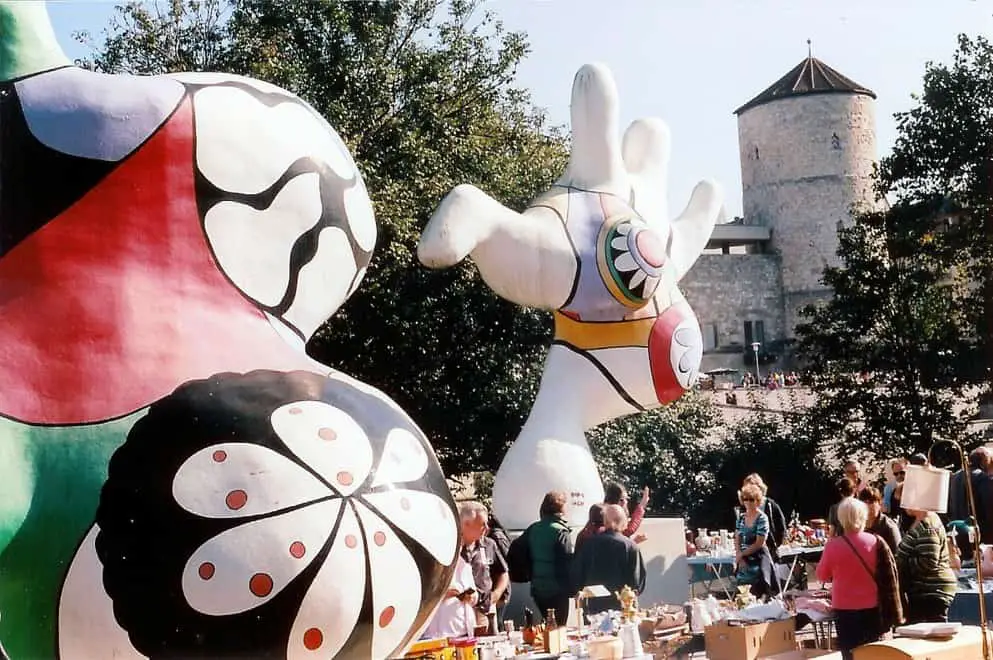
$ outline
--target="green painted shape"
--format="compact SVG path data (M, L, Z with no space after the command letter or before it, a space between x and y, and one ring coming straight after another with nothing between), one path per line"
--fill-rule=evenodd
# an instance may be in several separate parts
M44 2L31 2L24 0L0 0L0 82L5 82L60 67L72 64L59 46Z
M122 419L95 425L68 427L33 427L0 417L0 499L3 503L0 516L0 639L12 660L57 658L56 640L58 600L62 582L78 546L93 523L101 489L106 479L110 456L125 440L132 425L145 414L144 410Z

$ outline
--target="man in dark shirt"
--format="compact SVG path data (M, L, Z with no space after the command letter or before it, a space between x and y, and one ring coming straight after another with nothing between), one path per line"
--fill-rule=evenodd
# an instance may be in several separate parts
M477 625L484 625L491 610L495 613L505 605L504 599L509 583L509 575L507 565L494 540L486 535L487 530L488 512L485 506L477 502L464 502L459 505L462 540L462 558L471 566L479 598L476 604Z
M626 510L618 505L606 505L604 512L604 531L591 537L582 544L573 561L573 582L575 594L587 586L602 585L615 594L627 585L639 593L644 590L646 577L643 559L637 545L623 533L629 523ZM619 608L617 597L613 596L587 599L586 612L596 613Z

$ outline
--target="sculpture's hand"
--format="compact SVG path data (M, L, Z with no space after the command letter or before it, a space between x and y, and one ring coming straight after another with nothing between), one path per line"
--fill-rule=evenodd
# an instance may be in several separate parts
M616 84L608 68L602 64L588 64L581 67L574 78L571 101L571 132L572 140L569 164L557 183L586 190L605 192L625 198L630 194L630 185L624 166L618 135L619 102Z
M677 278L682 278L697 259L705 247L712 233L723 202L723 191L719 184L711 180L704 180L697 184L683 213L674 220L672 226L673 237L670 255L676 268Z
M450 267L470 255L484 280L496 294L517 304L546 308L556 308L566 300L572 287L576 268L574 252L560 220L547 208L532 208L522 214L507 208L479 189L470 185L459 185L446 196L427 224L418 245L418 257L423 264L432 268Z

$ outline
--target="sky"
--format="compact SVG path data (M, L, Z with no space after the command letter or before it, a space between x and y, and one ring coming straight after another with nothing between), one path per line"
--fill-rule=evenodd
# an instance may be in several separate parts
M926 61L951 62L958 34L993 36L993 2L986 0L485 0L484 7L496 14L508 29L527 32L532 52L519 69L518 84L531 90L535 104L546 109L553 124L568 124L570 91L574 73L584 62L604 62L614 73L621 101L621 129L638 117L657 116L669 123L673 137L668 187L671 214L680 212L697 180L715 178L725 189L728 216L741 214L740 170L735 109L775 81L806 57L810 38L814 56L877 94L876 109L879 156L889 153L897 133L892 114L913 108L912 94L920 91ZM86 50L71 40L73 30L86 30L98 35L113 13L114 0L49 0L50 13L58 36L69 57L84 57Z

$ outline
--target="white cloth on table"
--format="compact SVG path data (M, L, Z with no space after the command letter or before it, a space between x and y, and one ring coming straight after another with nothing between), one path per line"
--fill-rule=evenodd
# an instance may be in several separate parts
M476 619L473 605L461 601L454 596L443 600L438 607L422 637L429 639L448 637L455 637L472 636L475 628ZM459 556L456 562L456 568L449 588L461 593L470 588L476 589L471 566Z

